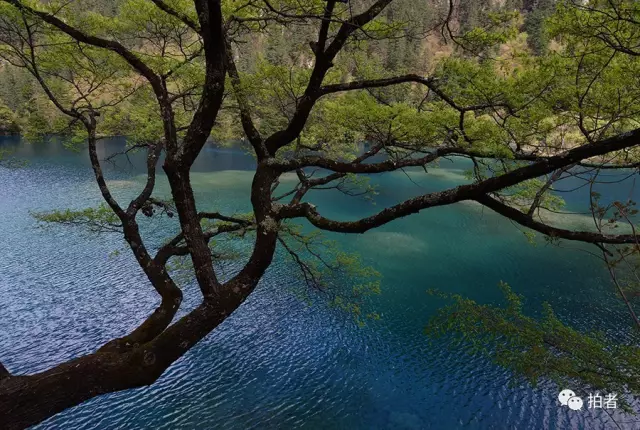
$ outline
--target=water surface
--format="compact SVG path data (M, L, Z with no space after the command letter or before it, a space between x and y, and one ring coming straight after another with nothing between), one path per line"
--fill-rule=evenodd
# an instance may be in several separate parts
M546 383L533 390L525 385L509 386L510 374L480 358L466 356L442 342L430 345L422 331L431 314L443 303L425 294L430 287L463 294L483 302L501 302L497 282L506 281L526 298L527 312L538 313L544 301L550 302L560 317L584 331L605 330L610 336L627 337L629 324L623 304L614 296L602 265L575 246L530 245L517 226L476 205L466 203L432 209L359 236L332 235L347 250L358 252L383 275L383 293L370 304L383 318L359 328L352 316L331 307L318 293L310 303L300 297L301 283L288 259L278 258L253 295L237 312L169 369L154 386L103 396L61 413L37 427L45 429L243 429L247 428L426 429L520 429L617 428L604 410L575 412L557 406L557 389ZM117 235L92 236L76 229L39 229L30 211L93 206L101 202L85 152L70 152L59 143L25 145L7 137L2 144L16 148L18 156L29 161L25 169L0 169L0 309L0 360L14 373L37 372L81 354L89 353L109 339L125 334L153 309L158 299L129 253L111 254L124 245ZM463 183L466 163L448 161L426 173L414 171L385 174L371 179L380 189L374 203L326 191L311 196L322 214L344 220L365 216L411 196ZM208 147L199 158L192 174L201 208L230 212L247 212L253 160L241 151ZM114 194L124 198L138 190L142 183L139 158L132 164L104 165ZM171 233L163 222L144 226L151 242L157 244ZM185 309L197 305L198 287L185 285ZM100 147L102 157L123 147L122 140L112 140ZM634 417L615 415L622 428L640 428ZM578 208L585 195L583 190L569 196L569 206ZM630 183L615 186L615 195L626 196L631 188ZM240 261L223 265L227 275L238 269ZM568 224L588 223L588 217L573 216ZM158 195L168 194L166 184L161 180Z

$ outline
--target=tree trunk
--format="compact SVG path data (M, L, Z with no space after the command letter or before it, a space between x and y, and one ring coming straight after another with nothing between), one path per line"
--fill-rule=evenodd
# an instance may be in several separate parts
M153 341L122 353L116 352L98 352L66 362L42 373L26 376L10 376L0 379L0 422L4 430L22 429L40 422L66 409L80 404L94 397L107 393L150 385L158 379L168 367L229 316L245 300L238 298L231 302L236 306L228 309L209 302L204 302L197 308L171 326ZM252 291L251 287L245 296Z

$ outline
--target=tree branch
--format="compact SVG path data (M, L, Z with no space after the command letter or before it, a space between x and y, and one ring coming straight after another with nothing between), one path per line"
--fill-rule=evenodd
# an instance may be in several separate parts
M175 152L169 151L163 167L167 175L178 214L182 231L194 266L197 281L206 302L221 298L222 286L214 272L212 257L197 214L194 192L189 180L190 169L209 137L222 103L224 92L226 48L223 31L223 20L220 0L194 0L201 30L206 67L204 84L198 106L188 127L181 146ZM165 120L165 138L176 139L175 130L170 134L166 129L174 127L173 117Z
M197 33L200 33L200 28L197 22L193 20L185 14L179 12L172 8L168 5L162 0L151 0L157 7L166 13L178 19L190 28Z
M11 376L10 372L8 371L4 365L0 362L0 381Z
M325 50L315 49L316 61L303 96L298 103L297 108L286 128L273 134L264 142L269 154L274 155L281 148L294 141L302 131L317 100L322 95L319 91L327 71L333 66L333 61L348 39L355 31L371 21L393 0L377 0L370 8L344 22L339 29L332 41ZM324 26L328 21L326 13L321 25L320 40L324 40Z
M126 212L129 217L134 217L135 215L142 205L148 201L152 194L155 186L156 178L156 166L160 155L162 151L162 142L158 142L154 145L148 147L147 162L147 180L144 188L141 192L129 205Z
M37 374L29 375L11 376L0 381L0 417L6 430L19 430L38 423L55 414L99 395L149 385L156 381L168 367L223 321L234 311L253 289L242 289L243 294L236 294L233 300L228 300L224 306L207 303L202 304L175 323L152 341L139 345L134 345L131 349L121 352L102 351L74 359Z
M638 239L635 235L606 235L601 233L581 231L574 231L557 228L535 220L526 214L487 195L474 198L474 200L491 209L497 213L516 222L521 225L551 237L555 237L568 240L596 244L606 243L607 244L623 244L636 243Z
M545 193L550 189L554 182L558 180L565 171L569 170L572 166L570 165L554 172L551 176L545 183L537 192L533 200L527 213L527 216L531 218L540 204Z
M488 103L466 106L461 106L445 93L437 86L438 79L434 77L424 77L414 74L408 74L394 77L350 82L323 86L319 89L319 94L324 95L340 92L357 90L378 88L407 83L417 83L425 86L449 105L460 113L470 112L492 108L502 107L512 111L512 107L504 103Z
M79 42L113 51L119 55L136 70L149 81L157 95L163 95L163 90L159 76L136 55L118 42L87 34L76 28L69 25L59 18L46 12L39 11L24 4L18 0L1 0L17 8L41 19L45 22L57 28Z
M299 203L309 190L315 187L326 185L333 181L341 179L345 177L348 173L333 173L320 178L311 179L306 177L301 168L296 169L300 182L300 185L298 189L294 189L293 191L273 200L277 201L287 196L295 193L295 194L291 201L291 204L295 204ZM384 148L384 144L378 144L370 149L366 152L353 160L350 164L358 164L376 155Z
M634 146L640 144L640 128L602 141L577 147L562 154L546 158L502 175L489 178L473 184L463 185L444 191L431 193L413 198L388 208L372 216L351 222L339 222L322 217L316 210L314 206L307 203L283 207L278 214L282 218L306 217L312 224L321 229L331 231L347 233L362 233L385 224L396 219L419 212L424 209L432 207L447 205L466 200L474 200L482 196L552 172L585 159Z
M191 166L209 137L214 124L223 99L224 89L226 57L226 44L223 32L223 20L220 1L195 0L200 25L206 61L205 78L202 93L197 109L187 130L178 160L181 170Z
M233 56L232 48L230 43L227 38L226 43L226 61L227 69L234 92L240 111L240 117L244 132L255 151L259 160L267 156L267 152L266 148L263 144L263 140L252 119L249 103L242 87L241 80Z
M95 178L101 193L104 199L111 208L121 220L124 225L130 218L117 202L111 193L106 183L100 162L97 152L96 125L96 121L94 116L90 116L90 118L81 117L82 120L87 130L88 136L88 145L90 161L93 169Z
M305 167L320 167L340 173L380 173L394 171L402 168L423 166L443 156L458 153L465 153L465 151L459 148L439 148L425 156L417 158L409 158L397 161L393 160L388 160L383 162L377 163L364 164L357 159L351 162L341 162L325 158L321 156L309 156L296 158L291 160L274 162L272 166L283 171L291 171Z
M226 222L235 223L239 224L243 226L247 226L252 224L252 222L248 220L229 216L224 215L217 212L200 212L199 215L200 219L214 219Z

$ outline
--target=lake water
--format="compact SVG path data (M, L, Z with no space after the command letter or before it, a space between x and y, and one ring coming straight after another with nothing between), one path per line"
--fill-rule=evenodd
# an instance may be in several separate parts
M279 256L256 291L238 311L175 364L151 387L106 395L59 414L37 427L45 429L291 429L581 429L617 428L605 410L572 411L558 406L556 387L544 383L534 390L526 385L509 386L510 374L480 358L466 356L442 341L430 344L422 331L431 314L444 303L425 294L429 287L459 293L484 302L501 303L498 281L504 281L526 296L526 312L539 313L543 302L550 302L560 317L584 331L602 330L619 339L629 337L629 317L621 301L616 298L601 263L572 243L555 248L544 244L530 245L518 227L485 209L465 203L431 210L358 236L332 235L345 249L362 253L364 260L383 274L383 293L371 299L370 306L383 317L360 328L351 316L330 306L320 293L311 292L311 304L299 294L304 289L290 261ZM124 247L118 235L94 236L76 229L38 228L29 211L95 206L101 201L85 151L71 152L58 143L26 145L5 137L1 145L16 149L16 155L28 161L26 168L0 170L0 360L14 373L37 372L79 355L89 353L109 339L126 333L152 310L158 298L127 251L115 256L111 252ZM374 203L324 190L311 196L321 213L339 219L355 219L414 195L463 183L467 163L443 161L439 168L386 174L371 179L380 189ZM253 160L241 151L207 147L194 167L193 179L202 209L214 209L230 213L247 211ZM134 156L133 163L104 164L110 184L117 196L132 195L142 184L139 157ZM155 244L171 234L165 224L148 224L144 230ZM196 286L185 285L185 308L194 307L200 297ZM621 428L640 428L640 418L614 413ZM569 196L569 208L584 209L585 189ZM104 156L123 147L123 140L111 140L99 148ZM615 197L627 196L632 184L628 181L614 188ZM588 225L588 216L571 216L564 224ZM227 262L222 269L231 274L240 262ZM162 180L157 195L169 193Z

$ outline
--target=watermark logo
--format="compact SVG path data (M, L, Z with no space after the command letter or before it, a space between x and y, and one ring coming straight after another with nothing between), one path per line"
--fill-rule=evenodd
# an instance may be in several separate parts
M576 395L572 390L568 389L564 389L559 393L558 398L558 399L563 407L568 405L568 400L571 398L576 397Z
M588 409L617 409L617 393L608 394L604 396L597 392L594 394L590 393L588 399ZM584 403L582 398L577 396L573 390L565 389L559 393L558 398L559 401L562 406L566 406L572 410L582 410Z
M582 409L583 405L583 401L580 397L574 396L569 399L567 405L570 409L574 410L578 410Z

